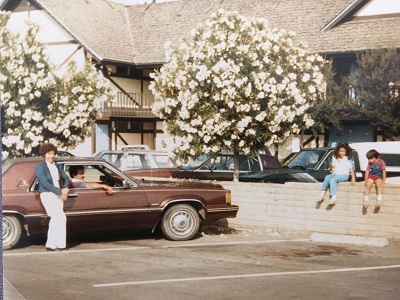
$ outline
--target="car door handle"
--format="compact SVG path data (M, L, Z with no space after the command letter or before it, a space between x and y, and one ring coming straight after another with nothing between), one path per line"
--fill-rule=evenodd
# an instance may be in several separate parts
M74 198L78 197L78 194L68 194L68 198Z

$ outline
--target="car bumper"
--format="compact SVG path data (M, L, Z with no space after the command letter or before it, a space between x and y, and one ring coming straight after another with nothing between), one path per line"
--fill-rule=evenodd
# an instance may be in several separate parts
M210 208L206 210L205 219L210 221L215 220L227 218L235 218L239 209L239 206L235 205L231 205L229 206Z

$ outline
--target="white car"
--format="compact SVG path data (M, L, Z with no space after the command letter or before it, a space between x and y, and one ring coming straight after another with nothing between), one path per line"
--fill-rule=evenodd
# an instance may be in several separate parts
M141 169L166 168L172 168L177 167L176 161L170 157L166 151L148 150L123 150L118 151L112 150L104 150L95 154L94 157L101 158L123 170Z
M383 142L369 142L351 143L350 145L353 149L357 151L359 158L361 171L366 172L366 167L368 163L368 159L366 158L366 154L369 150L373 149L377 150L380 154L380 158L384 160L386 164L386 168L387 172L393 172L400 173L400 141L387 141Z
M135 150L150 150L149 146L147 145L137 144L134 144L130 145L125 145L120 147L120 150L124 151Z

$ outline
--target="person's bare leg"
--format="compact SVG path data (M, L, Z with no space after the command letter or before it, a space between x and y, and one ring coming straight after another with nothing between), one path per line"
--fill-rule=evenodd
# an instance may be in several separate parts
M383 190L383 183L382 179L378 179L375 181L377 194L377 199L376 206L378 207L382 205L383 195L382 196Z
M368 207L369 195L371 186L375 183L374 182L371 178L368 178L365 182L365 188L364 192L363 205L364 207Z

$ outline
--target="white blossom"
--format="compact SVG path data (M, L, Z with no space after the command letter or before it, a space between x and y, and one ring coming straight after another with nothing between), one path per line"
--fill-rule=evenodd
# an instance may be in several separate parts
M175 153L184 156L197 156L203 153L230 150L235 146L246 152L254 151L255 137L266 145L282 141L295 131L310 126L312 120L305 115L307 108L314 104L317 93L323 93L326 85L321 71L324 61L320 56L311 54L302 46L295 46L293 41L294 33L269 27L267 20L260 18L247 18L238 14L220 10L209 19L191 32L189 37L180 39L178 44L169 44L166 48L167 63L158 71L151 75L154 80L149 87L155 98L153 112L164 121L165 131L173 137L169 144Z

